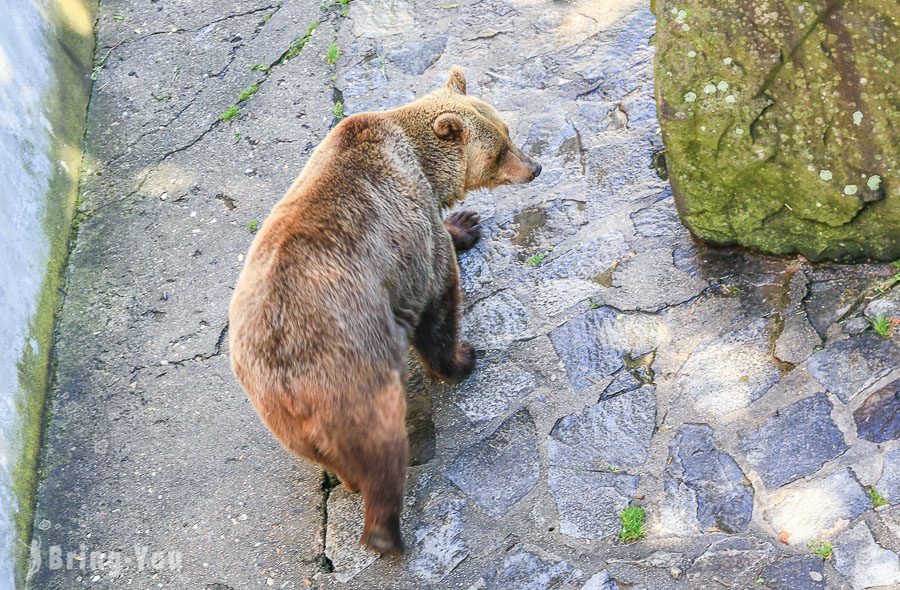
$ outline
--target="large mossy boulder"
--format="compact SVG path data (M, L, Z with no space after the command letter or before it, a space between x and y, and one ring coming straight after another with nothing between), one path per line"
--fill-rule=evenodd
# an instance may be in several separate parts
M891 0L655 0L657 22L655 74L659 114L669 175L682 221L701 239L721 245L742 245L777 254L800 253L812 260L900 259L900 184L897 172L900 155L900 1Z

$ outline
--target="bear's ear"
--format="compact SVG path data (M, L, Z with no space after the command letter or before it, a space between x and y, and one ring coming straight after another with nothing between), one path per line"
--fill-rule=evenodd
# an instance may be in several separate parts
M450 92L463 95L466 95L466 81L464 71L458 66L454 65L451 68L448 80L445 86Z
M457 115L453 113L443 113L436 118L433 123L433 128L436 135L439 139L447 141L460 141L465 143L467 137L463 120Z

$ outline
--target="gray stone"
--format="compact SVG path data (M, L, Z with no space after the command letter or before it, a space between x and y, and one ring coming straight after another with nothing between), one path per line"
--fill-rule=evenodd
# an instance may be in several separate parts
M832 405L825 394L818 394L795 403L772 416L761 426L745 435L740 442L740 447L747 459L769 488L775 488L815 472L826 462L842 454L847 448L843 435L831 419Z
M422 465L434 458L436 449L435 428L433 414L432 396L421 365L417 363L410 363L411 367L410 374L406 384L406 390L407 410L406 423L409 445L409 465Z
M579 412L560 419L552 429L547 439L548 460L553 467L593 471L610 469L632 471L641 467L647 459L650 441L655 427L656 409L655 386L645 386L636 391L610 399L601 401Z
M619 590L619 587L608 571L603 570L593 575L582 587L581 590Z
M861 392L882 378L890 371L900 365L900 346L892 341L868 333L864 335L836 342L810 358L807 362L807 368L816 380L843 401L848 402Z
M896 447L884 453L883 461L883 471L876 485L876 490L893 505L900 504L900 447Z
M541 274L547 278L566 278L571 279L594 280L629 253L629 246L620 232L612 232L597 237L586 243L579 244L577 248L572 248L558 257L540 267Z
M612 287L599 294L603 302L621 310L637 310L655 312L666 307L682 303L698 295L707 287L707 283L680 270L675 266L671 251L667 249L656 249L640 253L620 265L612 275Z
M431 40L419 41L408 40L400 47L388 52L388 59L407 74L418 76L422 74L440 58L447 44L447 36L442 36Z
M810 323L802 303L808 292L807 286L808 282L806 275L803 271L798 270L792 275L789 287L789 302L782 315L784 321L782 329L775 346L775 356L785 363L797 364L808 358L815 348L822 344L822 340Z
M667 198L662 199L652 205L642 208L630 215L631 219L638 234L647 238L678 236L687 235L687 231L679 219L670 192L666 190Z
M815 480L796 489L780 503L765 513L766 518L776 532L787 534L789 545L804 545L814 539L831 539L851 521L871 507L871 502L867 494L849 469L845 469L819 480Z
M900 317L900 288L895 287L886 293L872 300L865 308L864 313L867 318L874 318L878 316L884 316L888 318L893 318Z
M715 541L690 566L687 577L692 590L701 590L719 588L718 583L728 588L751 588L757 578L757 574L768 560L774 556L775 552L771 544L753 537L734 536Z
M842 332L849 335L857 335L862 333L871 328L871 323L864 317L854 317L843 321L841 323Z
M848 276L843 276L832 280L816 281L811 282L808 287L809 293L805 301L805 305L811 324L823 338L827 334L829 327L850 312L857 303L869 286L870 281L862 277Z
M639 480L637 476L620 473L589 471L559 467L551 465L548 471L548 484L555 500L559 514L560 532L568 536L585 539L599 539L619 533L620 527L618 515L633 500Z
M476 248L460 254L459 258L460 276L460 283L462 291L466 299L468 299L485 289L494 281L494 276L484 255Z
M408 570L417 579L433 584L441 580L470 554L463 535L464 527L461 514L464 505L463 501L455 498L445 499L439 498L428 505L424 510L423 521L416 529L414 535L414 545L409 557Z
M354 36L374 39L387 38L407 32L415 26L414 16L405 2L399 2L395 0L374 0L354 7L352 18Z
M659 319L642 314L626 314L609 307L601 307L589 311L563 324L550 333L551 340L566 369L571 384L577 390L586 390L598 384L601 380L624 366L623 358L626 354L634 358L643 356L655 349L661 340Z
M456 388L453 396L454 402L465 414L468 419L476 423L486 421L505 414L513 407L515 403L529 395L537 385L537 380L533 374L516 363L508 362L503 364L494 364L477 367L475 373Z
M717 449L712 430L708 425L686 424L679 429L669 447L670 460L665 470L664 488L667 496L690 496L690 504L696 504L696 511L692 516L705 531L718 530L731 533L746 532L753 510L754 491L738 465L731 456ZM683 503L681 499L674 499L676 504Z
M765 581L765 587L771 590L825 590L826 586L823 571L823 560L817 556L809 555L802 555L777 561L766 568L760 577Z
M634 390L644 385L652 382L652 372L647 367L641 367L634 370L622 370L616 375L611 383L606 387L601 395L601 399L608 399Z
M675 385L682 394L693 399L698 410L720 417L747 406L767 392L780 379L780 370L768 353L768 327L765 319L759 319L699 346L688 358L678 372Z
M503 349L516 340L521 340L533 336L528 312L509 290L504 290L475 304L462 321L462 329L465 336L477 350L494 349Z
M545 315L555 316L597 293L602 288L596 283L579 279L548 279L538 281L529 291L529 297L534 307L540 309Z
M363 549L359 543L362 534L364 522L364 512L361 494L349 494L341 485L331 491L328 501L327 508L329 518L326 527L325 554L334 566L334 577L340 582L346 582L354 577L377 560L379 555Z
M895 588L900 585L900 558L897 553L884 548L877 544L866 522L860 522L856 526L842 534L834 544L834 560L836 569L846 578L854 590L863 590L876 587Z
M526 547L520 544L516 544L508 550L502 560L467 589L470 590L553 590L560 587L575 576L574 568L567 562Z
M639 469L647 459L650 441L655 425L656 404L653 386L646 386L636 391L600 402L577 413L564 417L555 425L547 439L548 459L549 463L548 482L560 515L560 529L563 534L580 538L598 539L615 533L619 530L618 514L632 501L639 479L627 472Z
M535 425L527 410L523 409L506 420L487 438L460 453L444 471L446 476L491 516L498 517L502 516L537 484L540 474Z
M881 389L871 394L854 412L854 419L856 423L858 436L875 443L881 443L900 438L900 379L897 379Z

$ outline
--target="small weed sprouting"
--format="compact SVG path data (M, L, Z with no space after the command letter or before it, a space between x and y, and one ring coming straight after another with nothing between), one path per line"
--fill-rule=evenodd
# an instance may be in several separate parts
M259 223L255 218L248 223L248 230L252 233L256 233L259 227Z
M285 63L298 55L303 48L309 41L312 35L320 24L320 21L314 21L308 28L304 36L294 41L289 48L284 54L280 63Z
M459 7L459 3L449 3L447 4L442 4L440 7L443 9L454 9Z
M867 491L869 497L875 509L888 504L888 501L873 487L869 487Z
M341 7L341 11L340 13L342 17L346 17L348 13L348 6L351 1L352 0L339 0L339 3Z
M530 257L525 261L528 266L535 267L539 266L543 262L546 257L548 253L547 251L537 253Z
M343 107L343 103L339 101L334 103L332 111L334 117L339 120L344 118L344 114Z
M258 84L254 84L246 88L239 94L238 99L239 102L246 101L256 93L259 89Z
M808 548L814 553L819 556L824 560L830 559L833 553L833 547L831 543L827 541L817 540L813 540L808 543Z
M263 64L252 64L248 66L250 70L255 71L259 71L264 72L268 70L270 66Z
M235 104L233 104L228 107L220 114L219 119L226 122L229 121L235 117L240 113L240 108Z
M645 516L646 518L645 510L642 506L636 505L628 505L619 516L621 524L620 541L624 543L637 541L644 537Z
M332 42L327 49L326 54L326 60L328 64L332 65L336 64L340 57L340 50L336 42Z
M879 315L869 319L873 329L878 335L884 338L887 338L891 335L892 327L891 319L883 315Z

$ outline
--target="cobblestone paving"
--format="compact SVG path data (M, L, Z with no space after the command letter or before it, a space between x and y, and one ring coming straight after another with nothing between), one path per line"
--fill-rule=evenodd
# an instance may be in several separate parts
M130 588L287 588L523 590L900 588L900 339L876 336L868 319L900 315L892 265L814 265L701 246L682 228L654 157L661 149L652 84L654 20L646 3L634 1L466 0L443 4L421 0L357 0L324 8L316 3L177 4L159 0L160 9L104 1L98 54L110 57L98 74L89 123L90 175L85 184L87 213L73 257L58 341L60 357L36 533L46 543L74 544L88 532L106 546L123 547L137 541L183 551L183 568L150 576L128 569ZM401 104L438 86L452 63L467 69L469 92L493 103L509 122L512 135L544 165L541 178L529 185L470 195L464 206L480 212L485 238L460 258L464 304L463 333L478 349L479 368L456 388L431 382L411 363L409 390L412 457L403 527L410 551L404 560L382 559L359 549L361 498L323 481L316 470L287 457L261 427L228 371L223 341L227 300L250 237L246 224L264 217L332 123L332 111L349 114ZM119 579L74 573L42 574L40 588L122 587ZM646 507L646 538L636 543L619 543L619 513L632 502ZM254 80L260 85L232 122L216 118ZM295 56L289 48L316 21L322 21ZM834 554L825 561L809 548L828 541ZM332 41L341 51L335 65L324 60ZM873 488L888 503L875 509Z

